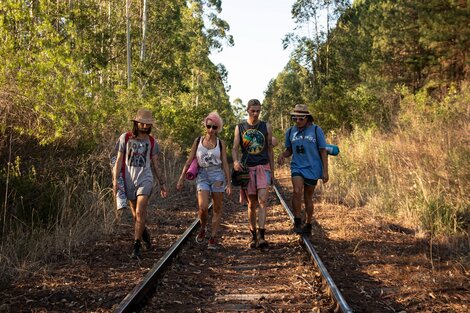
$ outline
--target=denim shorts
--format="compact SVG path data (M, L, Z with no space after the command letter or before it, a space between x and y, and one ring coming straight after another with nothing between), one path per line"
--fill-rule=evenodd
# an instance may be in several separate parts
M198 172L197 181L197 191L204 190L212 192L224 192L226 184L224 174L221 166L213 166L206 168L199 168ZM214 186L218 182L222 182L221 186Z

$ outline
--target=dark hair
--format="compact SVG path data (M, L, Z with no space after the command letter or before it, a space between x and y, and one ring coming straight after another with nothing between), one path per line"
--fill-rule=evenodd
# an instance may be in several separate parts
M248 109L252 106L261 106L261 104L259 100L257 99L252 99L248 101L247 105L247 109Z
M133 129L132 132L134 137L137 137L139 133L138 122L136 121L134 121ZM151 132L152 126L150 126L147 132L149 135Z

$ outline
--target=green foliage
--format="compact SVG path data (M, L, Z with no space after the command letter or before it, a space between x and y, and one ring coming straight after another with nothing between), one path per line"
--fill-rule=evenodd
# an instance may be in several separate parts
M3 225L16 218L27 223L52 221L67 200L71 207L83 208L81 198L60 193L64 180L78 178L76 167L86 172L80 159L85 154L96 155L101 150L110 149L118 135L131 128L131 121L139 107L151 109L157 122L153 133L161 143L167 142L185 149L191 144L194 137L202 132L201 123L206 114L216 109L226 121L226 130L232 129L235 121L225 88L227 73L222 65L215 66L208 57L211 51L233 43L228 24L218 16L221 10L221 1L209 0L192 1L172 0L147 1L147 20L145 41L143 35L142 2L137 0L123 1L116 0L102 1L26 1L6 0L0 2L0 144L1 175L0 188L8 191L7 206L3 206L5 192L1 192L2 213L8 213ZM96 181L90 178L83 187L92 190L98 183L107 188L110 180ZM127 34L130 38L131 72L127 73ZM21 161L19 166L12 168L6 166L10 154ZM126 33L126 2L129 3L130 34ZM109 177L109 167L97 169L99 176ZM40 157L25 148L29 147L43 153ZM231 132L225 132L223 136L231 137ZM127 83L128 74L131 79L129 87ZM175 156L181 151L172 151Z
M269 83L266 98L276 109L273 113L274 120L280 119L281 112L286 113L294 100L309 104L314 108L318 123L328 129L379 128L389 131L395 127L400 113L400 98L394 90L404 87L414 93L423 93L427 97L437 100L443 99L450 87L459 90L462 82L468 79L465 62L468 47L469 29L461 26L466 24L468 19L468 4L461 1L434 1L384 0L354 1L350 7L347 1L299 1L292 6L292 15L299 27L309 27L309 37L290 33L283 40L284 47L293 47L292 56L285 70ZM328 23L337 19L336 27L323 29L318 22L319 14L330 5L335 15L328 16ZM285 75L294 76L298 84L293 88L290 80L285 79ZM276 99L288 99L283 102Z
M15 216L16 219L27 225L47 225L51 217L57 215L60 199L57 186L52 182L44 179L43 181L33 165L29 169L25 169L21 161L21 157L17 156L14 162L8 167L0 171L0 190L9 190L9 193L6 204L6 208L8 208L9 214ZM3 220L4 215L1 216L2 226L6 221ZM8 182L10 189L5 189Z

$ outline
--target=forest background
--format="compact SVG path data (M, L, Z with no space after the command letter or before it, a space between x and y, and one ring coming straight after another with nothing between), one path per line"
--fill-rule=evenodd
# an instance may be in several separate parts
M112 232L115 220L109 160L117 135L129 129L129 121L140 107L151 108L157 121L153 132L162 147L162 165L168 182L173 185L195 135L202 132L201 120L209 111L217 110L226 121L222 137L231 145L235 124L243 117L244 109L240 99L229 102L227 72L222 64L213 64L209 58L210 52L234 44L228 23L219 18L222 0L80 0L59 1L41 0L3 0L0 4L0 214L0 257L1 285L7 284L24 272L32 270L105 232ZM283 71L266 85L262 118L272 123L277 139L283 139L285 130L290 126L289 113L295 103L307 103L331 143L340 145L341 155L330 162L331 181L322 187L322 198L351 207L366 206L375 214L385 214L422 235L455 245L456 254L468 252L470 223L470 106L468 66L470 29L468 0L355 0L297 0L291 9L297 25L311 29L307 37L288 33L282 42L294 52ZM321 14L327 14L327 27L320 28L318 22Z

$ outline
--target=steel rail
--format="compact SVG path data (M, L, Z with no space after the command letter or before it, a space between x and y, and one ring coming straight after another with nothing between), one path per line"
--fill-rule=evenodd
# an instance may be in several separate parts
M191 233L193 233L199 223L199 218L196 218L186 230L161 258L147 274L141 282L137 284L131 292L125 297L114 311L116 313L127 313L140 311L146 303L149 298L154 292L156 289L157 279L160 277L164 270L171 262L183 244L183 243L187 241ZM212 206L212 202L209 206L209 210Z
M343 313L351 313L353 312L347 303L331 277L327 270L306 234L302 234L302 239L304 247L309 253L315 265L319 270L326 285L327 290L334 300L339 308ZM277 187L274 184L273 187L277 196L288 215L292 222L294 221L294 216L291 211L289 207L284 200Z

